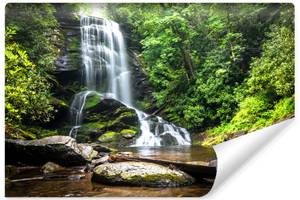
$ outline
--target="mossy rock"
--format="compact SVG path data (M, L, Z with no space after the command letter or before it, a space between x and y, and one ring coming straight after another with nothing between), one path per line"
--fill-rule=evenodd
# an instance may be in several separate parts
M86 100L86 102L84 108L85 109L89 109L95 107L99 102L100 104L101 98L101 96L99 94L93 93L89 95L88 96Z
M130 129L124 129L120 132L122 136L123 137L127 139L130 139L134 137L135 137L138 132L138 131Z
M128 146L134 143L136 138L140 132L139 126L139 122L138 117L134 109L128 108L127 106L116 100L108 98L104 98L96 94L93 93L87 97L86 102L83 113L83 122L78 130L77 137L78 141L83 142L97 142L104 143L110 147L116 148L117 147Z
M119 137L118 137L120 134L116 132L108 131L110 132L107 132L99 137L98 140L101 142L105 143L112 142L116 142Z
M98 142L107 144L111 147L117 147L128 146L133 143L133 141L132 139L136 137L138 133L138 131L133 129L124 129L120 132L116 132L110 131L106 132L99 137L98 138Z
M194 183L195 179L186 173L176 169L171 169L167 167L160 165L152 163L140 162L121 162L117 163L107 163L97 166L93 171L92 181L112 185L121 185L138 186L161 187L176 187L189 185Z
M37 126L27 126L23 125L19 126L6 125L5 130L5 134L6 138L14 139L31 140L38 139L50 136L58 135L58 131L56 130L51 130L47 129Z

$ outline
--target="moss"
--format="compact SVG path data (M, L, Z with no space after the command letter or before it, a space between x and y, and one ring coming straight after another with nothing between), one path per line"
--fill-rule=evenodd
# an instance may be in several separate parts
M156 174L136 175L133 176L129 173L122 173L121 176L124 182L130 185L140 185L144 186L161 187L174 187L188 185L192 183L192 181L186 177L175 174L165 173L167 174ZM106 174L105 178L109 180L115 181L116 177L115 173L109 174L110 173Z
M5 132L7 136L8 137L14 139L24 139L31 140L38 139L50 136L59 135L57 131L55 130L51 130L45 129L41 127L35 126L18 126L6 125Z
M132 138L139 132L138 119L136 112L134 110L127 107L119 102L112 99L103 99L95 93L89 95L86 101L84 112L84 120L81 126L78 131L77 138L82 138L85 142L89 142L98 141L104 143L104 142L113 147L127 146L132 144L131 138ZM124 130L121 134L121 130L128 129L129 131ZM110 133L107 132L114 132L114 134Z
M28 139L32 140L37 138L37 136L35 134L28 131L22 130L23 129L18 129L17 132L13 133L15 138L18 139Z
M86 112L89 114L85 117L85 121L92 122L98 121L99 122L105 121L107 120L103 119L104 117L100 114L96 113Z
M59 107L63 107L68 108L69 107L68 103L61 99L55 98L56 97L51 97L50 102L51 104Z
M42 138L52 136L59 135L57 131L56 130L52 131L54 130L42 130L38 136L40 138Z
M50 136L59 135L57 131L58 130L50 130L39 127L28 127L26 130L36 135L38 139Z
M98 139L100 142L104 142L105 143L117 141L117 139L119 135L119 133L111 131L109 131L99 137Z
M169 180L172 182L174 182L174 186L185 185L187 185L191 183L191 182L184 177L173 174L149 174L151 175L146 175L143 177L144 181L149 182L158 183L162 181Z
M134 137L138 132L136 130L128 129L124 129L120 132L122 136L126 138L127 137Z
M117 153L118 151L118 150L107 146L102 144L96 143L89 143L89 145L93 147L93 149L99 152L113 153Z
M113 126L117 124L122 122L127 123L131 121L134 121L134 119L137 123L136 115L137 114L132 112L126 111L128 112L124 112L118 117L114 120L112 121L108 121L108 126Z
M85 107L83 108L88 109L89 109L96 106L101 100L101 97L99 95L95 94L91 95L89 95L86 100Z
M104 122L99 121L97 122L86 123L81 126L84 128L89 128L98 129L102 129L106 127L106 123Z

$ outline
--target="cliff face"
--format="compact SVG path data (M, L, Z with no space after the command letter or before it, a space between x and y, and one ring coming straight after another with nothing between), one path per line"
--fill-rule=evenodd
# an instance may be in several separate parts
M131 71L132 79L131 78L132 90L133 96L136 102L136 105L139 109L149 113L151 113L156 109L153 107L154 103L154 99L152 95L152 89L150 84L148 80L148 76L147 73L143 67L143 64L141 60L138 56L139 52L131 50L128 50L128 56L129 66Z
M60 24L60 30L63 40L63 44L60 50L61 53L59 57L56 61L56 69L54 74L59 84L58 91L62 96L66 100L70 100L73 94L75 94L80 88L80 82L77 80L81 80L82 59L81 58L81 41L80 24L80 20L62 13L57 13L56 17Z
M69 123L69 106L73 96L76 92L80 90L81 85L80 81L82 72L81 45L80 20L73 15L67 14L63 12L56 12L55 16L60 25L59 31L60 39L60 54L56 61L56 69L52 72L53 78L52 88L53 98L52 102L55 107L57 111L54 116L54 118L47 126L52 129L58 129L64 133L67 132ZM59 8L59 4L55 6Z

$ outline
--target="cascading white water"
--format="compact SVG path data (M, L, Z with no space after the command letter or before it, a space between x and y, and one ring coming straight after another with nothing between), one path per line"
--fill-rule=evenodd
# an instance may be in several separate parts
M134 108L131 94L130 71L128 68L125 44L123 36L117 23L106 19L101 19L93 17L82 16L80 21L81 25L81 40L82 56L84 68L84 74L86 91L82 91L75 95L74 99L71 105L71 117L73 121L73 127L70 131L69 135L73 137L77 136L77 130L82 122L82 116L85 103L87 96L94 92L104 97L109 97L120 101L129 107L135 109L140 123L141 135L133 146L150 146L173 145L190 145L191 142L189 134L186 129L178 127L171 123L165 121L161 118L156 116L150 116L135 108Z
M178 127L171 123L163 120L163 119L157 116L150 116L136 109L136 112L138 116L140 123L140 128L142 133L141 135L136 141L135 145L131 145L134 146L151 146L172 145L190 145L191 141L190 136L186 129L179 127Z
M69 135L75 138L76 138L77 134L77 129L79 128L82 121L82 114L85 103L87 96L93 91L82 91L84 92L77 93L74 98L70 107L71 118L72 122L74 125L71 129L69 133Z

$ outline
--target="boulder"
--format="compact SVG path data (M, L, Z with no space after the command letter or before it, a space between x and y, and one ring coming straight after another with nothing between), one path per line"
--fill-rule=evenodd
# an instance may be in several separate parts
M98 153L91 147L87 145L78 145L75 139L68 136L52 136L37 140L26 141L22 140L16 140L6 139L5 144L6 164L14 164L21 163L33 165L41 165L49 161L51 161L63 166L70 166L83 165L92 160Z
M55 163L51 162L48 162L42 166L41 170L44 174L51 173L59 171L66 169L65 168Z
M105 163L109 161L109 155L106 155L102 157L97 159L92 160L91 164L95 166Z
M195 181L193 177L179 170L152 163L140 162L120 162L116 163L107 163L97 166L93 171L92 181L112 185L123 185L138 186L161 187L174 187L190 185Z
M97 94L91 93L86 99L85 105L83 113L83 121L80 127L77 132L77 140L81 142L91 142L95 143L95 142L103 144L107 147L111 148L115 148L132 145L138 136L139 136L140 130L138 117L135 110L114 99L101 97Z

